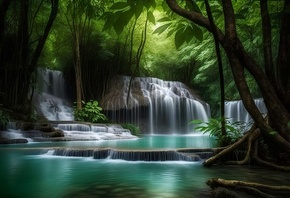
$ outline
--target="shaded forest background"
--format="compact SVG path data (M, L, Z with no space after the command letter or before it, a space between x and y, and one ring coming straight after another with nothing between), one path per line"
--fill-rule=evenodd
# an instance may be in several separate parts
M213 116L223 115L223 98L227 100L241 99L263 135L270 142L275 142L274 146L276 150L290 150L290 143L289 111L290 107L289 52L290 41L289 37L290 1L234 1L226 0L209 2L200 0L194 1L157 0L139 1L129 0L125 1L73 0L62 1L56 0L43 0L39 1L31 0L22 1L14 0L2 0L0 6L0 103L2 109L6 109L16 114L25 115L25 119L30 119L34 112L33 96L41 92L41 79L38 79L39 70L48 68L62 71L65 78L71 83L78 109L82 107L82 100L100 100L106 91L110 79L117 75L142 76L158 77L164 80L175 80L180 81L198 91L202 98L209 103L212 109ZM266 118L259 112L253 101L254 97L263 97L268 113ZM221 63L218 67L215 49L221 46ZM207 17L212 15L212 21ZM222 80L221 73L225 76Z
M93 99L100 100L105 91L109 81L114 75L145 76L156 77L165 80L181 81L198 92L203 99L211 105L213 115L218 115L220 100L218 70L214 44L212 35L204 29L173 13L169 8L165 1L76 1L26 1L2 0L1 7L1 90L1 104L5 107L17 112L31 112L33 94L42 91L37 77L39 69L47 68L61 70L72 86L72 90L75 94L76 80L75 69L80 68L81 94L80 98L86 101ZM259 63L263 63L262 33L259 9L259 4L256 0L246 5L243 1L237 1L235 5L237 24L240 38L249 52ZM225 82L225 100L235 100L240 98L229 68L226 56L223 54ZM271 2L270 11L273 28L273 43L278 43L279 37L279 14L283 8L282 2ZM223 27L223 14L221 2L213 1L211 5L215 23L219 26ZM254 97L261 97L259 90L250 74L245 73ZM203 0L196 3L183 5L189 8L193 5L200 13L205 6ZM273 45L273 57L277 56L278 45Z

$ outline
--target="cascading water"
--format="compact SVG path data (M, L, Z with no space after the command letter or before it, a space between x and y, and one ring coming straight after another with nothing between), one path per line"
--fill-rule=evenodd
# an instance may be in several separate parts
M245 108L243 102L240 100L236 101L229 101L225 102L225 117L230 119L232 122L236 122L249 123L252 119L248 112ZM267 109L264 103L264 100L262 99L255 99L254 101L256 105L262 114L263 114L267 113Z
M193 125L187 124L194 119L199 119L207 121L210 114L210 109L208 104L198 99L190 89L180 82L165 81L155 78L144 78L140 77L132 79L131 87L129 87L130 81L130 77L124 76L119 76L112 81L112 86L107 94L102 101L101 105L110 119L116 122L126 122L133 123L141 127L146 134L146 132L160 134L186 134L194 131Z
M39 72L42 79L43 89L43 93L38 96L39 106L40 104L40 109L44 116L49 120L55 121L60 120L65 121L69 121L74 119L72 114L72 110L71 105L67 100L67 94L68 89L65 82L64 78L62 76L60 71L52 70L43 70Z

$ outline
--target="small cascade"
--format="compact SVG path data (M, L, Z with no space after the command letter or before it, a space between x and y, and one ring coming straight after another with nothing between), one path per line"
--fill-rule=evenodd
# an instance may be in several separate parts
M112 86L107 94L102 101L101 105L110 119L115 122L126 122L133 123L141 128L143 132L154 134L186 134L194 131L194 126L187 123L195 119L199 119L207 121L210 115L210 109L208 104L198 99L192 91L181 82L164 81L156 78L134 78L129 91L130 77L126 76L120 76L112 80Z
M42 81L43 89L43 93L38 96L37 101L39 102L40 108L40 109L43 114L48 120L55 121L59 120L64 121L69 121L74 120L72 112L72 105L67 101L68 95L67 97L68 88L66 85L64 78L62 76L60 71L52 70L41 70L39 73Z
M63 123L61 124L54 124L54 127L63 131L64 133L64 138L67 140L101 140L122 139L137 139L137 137L132 135L130 131L128 129L124 129L121 125L113 124L109 125L101 124L92 124L70 123Z
M30 138L24 137L23 133L21 131L17 126L16 122L9 122L6 128L7 128L5 131L1 131L0 135L0 139L3 138L9 140L14 140L16 141L12 143L23 143L32 142L34 141Z
M213 149L204 149L178 150L119 150L107 148L103 149L86 149L64 148L55 148L53 151L49 150L50 153L57 156L76 157L93 157L93 159L110 159L114 160L117 159L129 161L189 161L193 162L196 161L200 161L204 159L207 159L213 155Z
M232 122L237 122L247 123L251 121L252 119L248 112L245 108L243 102L240 100L236 101L229 101L225 102L225 116L226 118L230 118ZM256 105L262 114L263 114L267 113L267 109L264 103L263 99L255 99L254 101Z

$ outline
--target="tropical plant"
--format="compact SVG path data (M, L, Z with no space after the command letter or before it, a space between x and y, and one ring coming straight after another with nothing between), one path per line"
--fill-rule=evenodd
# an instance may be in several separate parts
M83 105L84 106L80 109L75 106L74 109L74 117L76 121L82 121L95 123L98 122L103 122L107 120L106 116L102 113L101 114L102 109L103 108L99 107L98 101L96 101L90 100L90 101L86 103L87 102L82 101Z
M245 127L245 124L240 122L231 122L229 118L210 118L209 121L205 122L201 120L194 120L189 123L194 124L198 125L195 129L201 132L205 133L209 133L209 135L217 138L218 145L221 146L226 146L235 142L243 135L242 132ZM223 134L221 129L222 127L222 120L225 124L225 126L226 134Z
M122 126L122 127L126 129L130 130L131 134L137 136L141 135L141 133L140 128L134 125L135 124L128 123L124 123L120 125Z

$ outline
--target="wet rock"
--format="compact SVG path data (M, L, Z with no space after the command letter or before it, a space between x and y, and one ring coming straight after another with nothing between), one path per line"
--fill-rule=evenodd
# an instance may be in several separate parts
M28 143L28 140L26 139L0 139L0 144L15 144L24 143Z

